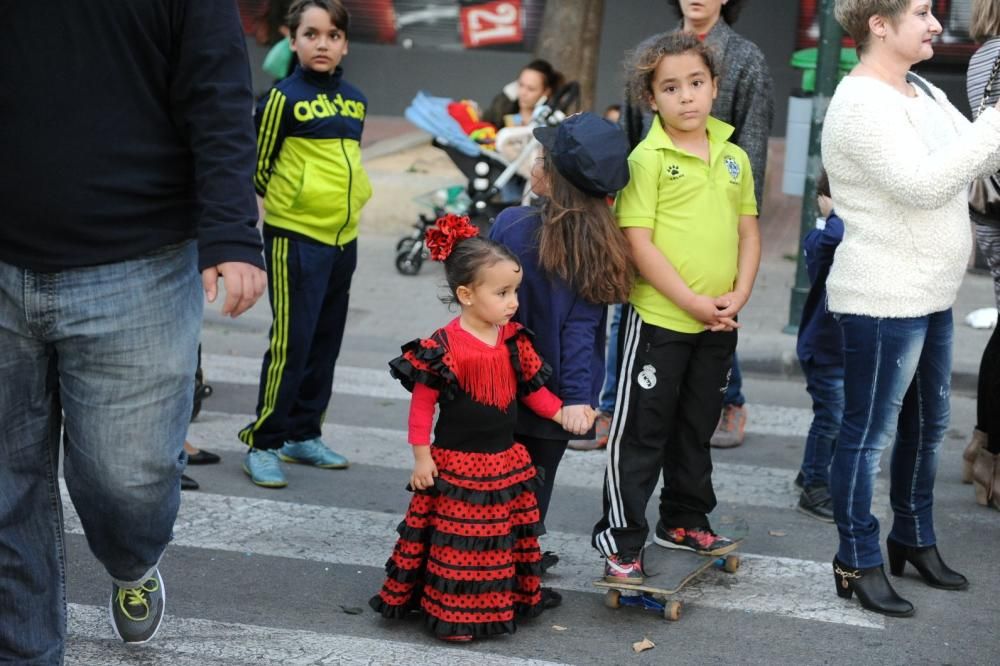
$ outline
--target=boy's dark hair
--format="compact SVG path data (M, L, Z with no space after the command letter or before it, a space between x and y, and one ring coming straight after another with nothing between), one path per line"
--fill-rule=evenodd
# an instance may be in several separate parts
M457 292L458 287L475 285L478 281L480 271L501 261L508 260L514 262L520 269L521 263L517 256L505 245L484 237L477 236L457 241L444 263L445 274L450 294L440 299L448 305L458 303Z
M721 7L721 18L729 25L733 25L736 21L742 8L743 0L728 0L728 2ZM668 4L673 8L679 16L683 16L679 0L668 0Z
M817 193L818 195L822 195L828 197L832 197L830 189L829 179L826 169L821 167L821 169L816 181Z
M331 22L347 36L349 31L350 14L340 0L294 0L290 6L286 18L286 24L289 28L291 37L294 37L301 22L302 16L306 9L313 7L317 7L326 11L330 16Z
M719 76L718 58L714 50L692 34L680 31L672 31L653 36L640 43L635 50L628 54L625 63L626 92L629 101L637 107L648 108L654 73L663 57L688 53L694 53L703 59L713 80Z

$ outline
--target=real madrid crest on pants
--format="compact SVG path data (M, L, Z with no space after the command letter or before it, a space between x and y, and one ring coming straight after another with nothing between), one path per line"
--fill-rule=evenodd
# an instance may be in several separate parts
M654 388L657 382L656 377L656 369L651 365L646 364L642 369L638 376L637 381L640 387L644 389L649 389Z

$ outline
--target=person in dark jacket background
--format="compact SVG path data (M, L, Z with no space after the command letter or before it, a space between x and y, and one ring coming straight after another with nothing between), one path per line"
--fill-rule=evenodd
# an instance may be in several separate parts
M809 232L802 243L811 286L804 304L797 339L797 353L806 381L806 388L812 399L813 417L807 437L800 472L795 482L802 490L798 506L800 512L826 522L833 522L833 508L829 488L829 469L844 410L844 370L842 334L839 325L826 307L826 280L834 260L834 254L844 235L844 222L834 213L827 173L822 171L817 181L818 203L822 216L822 226L817 219L817 226Z
M57 0L41 10L36 3L16 0L4 4L5 38L0 43L0 140L8 166L0 183L4 211L0 234L0 385L0 614L0 661L37 664L62 663L66 631L66 585L58 471L61 430L65 482L92 551L112 578L111 617L115 633L126 642L145 642L157 632L164 610L163 582L156 567L170 539L179 504L184 440L190 415L204 292L214 302L220 276L226 292L222 313L235 317L254 305L266 286L252 182L255 149L249 64L235 3L198 0L152 0L73 2Z

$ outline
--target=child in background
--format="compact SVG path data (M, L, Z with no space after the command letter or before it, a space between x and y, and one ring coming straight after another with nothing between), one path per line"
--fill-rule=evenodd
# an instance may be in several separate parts
M746 153L727 140L734 128L709 116L717 90L717 67L713 54L695 35L673 32L646 43L632 56L627 75L630 98L650 105L656 115L648 135L629 156L630 182L617 196L615 212L629 242L639 275L621 322L624 329L618 399L612 421L604 493L604 514L593 530L593 544L606 558L604 577L614 582L639 584L645 579L639 559L649 531L645 518L646 506L662 470L665 481L654 538L656 544L714 556L731 551L737 544L712 530L707 515L715 508L709 440L714 432L737 340L737 315L749 298L759 264L760 246L753 178Z
M843 222L834 212L826 170L822 170L817 181L817 202L822 216L803 241L803 250L811 286L804 305L798 331L797 354L806 379L807 390L812 399L814 415L807 436L802 465L795 483L802 488L798 506L800 512L826 522L834 523L832 501L829 489L829 469L844 410L844 376L843 341L840 326L826 308L826 282L836 249L845 235Z
M321 427L332 392L333 375L346 322L351 281L357 263L357 241L360 210L371 195L371 186L361 163L360 142L368 103L362 93L342 79L341 59L347 54L348 13L339 0L295 0L290 7L287 21L299 66L291 75L274 86L257 109L258 157L255 184L264 201L264 235L269 294L273 315L269 347L263 359L256 419L239 432L240 439L251 448L244 461L244 470L258 486L277 488L287 485L280 461L300 463L327 469L347 468L348 460L328 448L321 438Z
M511 320L518 307L517 291L523 275L519 259L500 243L477 237L478 229L466 219L448 215L427 231L427 244L433 259L444 262L451 303L458 303L462 314L427 338L415 340L402 347L404 354L389 363L393 375L412 393L408 433L415 461L409 484L414 493L407 514L398 529L400 537L386 567L387 577L380 592L369 604L386 618L403 618L412 610L422 609L427 627L439 638L455 642L516 631L515 617L532 617L560 602L558 594L540 586L541 558L537 537L543 530L535 493L542 484L526 448L513 440L519 400L542 417L561 423L564 413L560 400L543 386L552 371L535 352L529 331ZM435 405L441 409L430 444Z
M622 129L592 113L575 114L556 127L535 128L533 135L543 145L544 155L536 159L531 172L530 189L541 198L539 207L513 207L500 213L490 231L490 238L506 245L519 258L525 272L519 295L521 304L514 319L536 333L538 351L554 368L546 386L562 398L564 427L520 409L515 434L530 453L533 463L544 470L544 484L537 497L544 523L556 474L575 424L577 431L590 432L604 376L604 348L609 304L626 301L635 275L627 244L607 202L608 195L616 192L628 182L628 144ZM543 572L558 561L557 554L547 551L543 556Z

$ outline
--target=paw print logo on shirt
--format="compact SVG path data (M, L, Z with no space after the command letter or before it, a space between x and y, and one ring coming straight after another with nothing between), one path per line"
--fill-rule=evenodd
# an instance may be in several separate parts
M671 164L666 167L666 171L671 180L675 180L683 176L679 166L675 164Z

